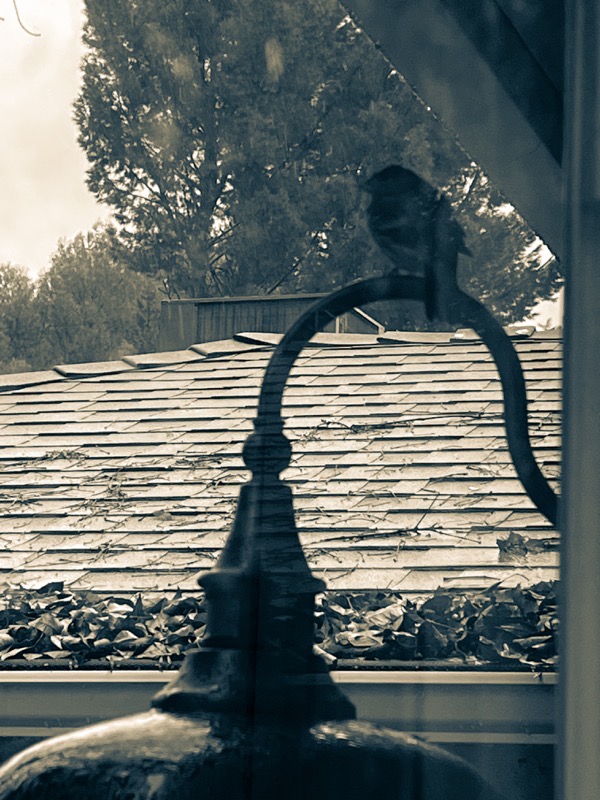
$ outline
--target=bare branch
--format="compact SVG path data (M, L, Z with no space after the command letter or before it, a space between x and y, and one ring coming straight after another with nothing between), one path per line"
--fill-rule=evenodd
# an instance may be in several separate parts
M235 229L237 227L241 224L237 222L221 232L216 236L212 238L210 242L210 246L212 247L217 244L221 241L230 237Z
M27 28L23 22L20 16L17 0L12 0L17 20L19 24L23 31L32 36L37 37L41 36L41 34L32 31Z
M326 230L326 226L320 226L322 227L313 234L304 253L300 256L296 256L292 263L291 267L281 276L277 280L277 281L268 288L263 289L264 294L269 295L271 294L292 275L295 270L303 263L310 252L313 246L318 239L319 235Z

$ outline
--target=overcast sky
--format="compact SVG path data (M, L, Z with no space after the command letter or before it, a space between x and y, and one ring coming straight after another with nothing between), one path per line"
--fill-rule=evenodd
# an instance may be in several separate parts
M16 20L12 0L0 0L0 65L2 90L0 94L0 184L1 188L0 263L8 261L25 266L34 275L47 267L58 240L89 229L95 221L106 214L85 187L86 160L76 141L77 131L72 119L71 105L79 87L79 64L82 53L80 41L83 3L79 0L17 0L23 24L41 36L33 37L21 30Z

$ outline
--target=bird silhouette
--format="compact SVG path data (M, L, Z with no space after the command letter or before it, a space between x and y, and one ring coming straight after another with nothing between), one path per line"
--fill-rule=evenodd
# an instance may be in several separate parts
M373 238L393 264L393 272L423 275L427 265L432 258L436 232L436 221L438 226L437 236L446 234L458 252L471 255L471 251L466 247L464 229L452 218L450 203L443 194L414 172L399 165L391 165L374 174L366 183L365 187L372 197L367 213L368 225Z

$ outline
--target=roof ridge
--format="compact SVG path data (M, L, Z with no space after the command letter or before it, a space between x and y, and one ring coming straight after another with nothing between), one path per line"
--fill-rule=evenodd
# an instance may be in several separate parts
M163 351L130 355L114 360L55 365L50 369L17 373L0 374L0 394L17 389L65 380L82 379L130 371L156 369L208 359L233 356L241 352L274 348L283 339L283 334L264 332L241 332L228 339L195 344L184 350ZM311 345L337 347L358 347L362 345L416 344L423 343L458 344L468 341L475 342L479 340L478 334L466 328L448 332L414 331L387 331L383 334L319 333L311 340ZM528 325L511 325L503 328L511 338L537 340L562 339L563 327L539 331Z

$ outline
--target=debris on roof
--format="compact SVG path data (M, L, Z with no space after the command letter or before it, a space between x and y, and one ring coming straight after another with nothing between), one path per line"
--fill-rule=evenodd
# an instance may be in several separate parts
M527 325L511 325L504 328L505 333L512 339L528 339L534 334L536 330L535 326ZM452 339L467 341L468 340L478 340L479 337L475 330L469 328L457 329L452 336Z
M284 416L295 455L284 477L293 488L300 537L311 568L334 590L393 590L413 600L442 588L449 592L482 591L497 583L516 580L526 587L558 577L558 534L534 508L517 479L507 448L502 416L502 394L494 363L479 339L454 340L449 334L390 334L384 336L320 334L299 357L284 397ZM240 484L248 478L240 452L251 429L263 373L278 337L247 332L227 341L199 345L184 351L135 356L107 364L62 366L53 371L0 377L0 581L33 589L58 581L69 591L92 590L113 594L197 594L196 574L212 567L231 525ZM532 334L514 341L527 377L532 445L543 473L555 485L560 472L561 338L555 333Z

